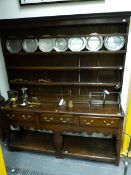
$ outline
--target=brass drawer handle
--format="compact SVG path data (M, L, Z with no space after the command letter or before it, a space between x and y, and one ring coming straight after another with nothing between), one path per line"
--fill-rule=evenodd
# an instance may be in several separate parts
M70 119L68 118L65 120L62 119L64 118L60 118L60 119L62 123L66 123L70 121Z
M84 123L87 125L91 125L91 123L89 121L88 123Z
M67 121L63 120L64 121L60 121L63 123L67 123Z
M111 123L107 123L104 125L108 126L111 126Z
M48 118L46 117L44 118L46 122L49 122L53 120L52 116L50 119L46 119Z
M11 119L13 118L13 116L8 114L7 113L7 117Z
M111 126L114 122L114 121L109 122L111 123L106 123L108 122L104 120L104 124L107 126Z
M85 119L84 121L86 125L90 125L90 124L94 123L94 120L90 120L88 123Z

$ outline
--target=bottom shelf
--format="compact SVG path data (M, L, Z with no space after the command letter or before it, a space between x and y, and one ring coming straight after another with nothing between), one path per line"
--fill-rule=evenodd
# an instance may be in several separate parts
M116 143L115 139L110 138L110 139L103 138L85 137L75 136L63 135L62 154L63 154L65 158L66 156L71 157L75 157L85 159L97 160L106 162L110 162L114 163L116 160ZM55 154L56 152L55 147L53 141L53 134L39 132L37 131L29 131L25 130L22 132L17 131L11 132L10 148L13 150L23 150L30 151L43 152L51 154Z
M96 160L107 162L115 162L116 156L116 144L115 139L97 138L85 137L75 136L64 136L63 149L62 147L63 153L66 156L72 157L76 157L85 159Z
M53 142L53 134L45 133L34 131L29 131L25 130L22 132L17 132L19 131L15 132L17 131L11 133L11 141L10 145L11 149L18 150L37 151L35 152L46 152L52 154L56 153L55 152L55 148Z

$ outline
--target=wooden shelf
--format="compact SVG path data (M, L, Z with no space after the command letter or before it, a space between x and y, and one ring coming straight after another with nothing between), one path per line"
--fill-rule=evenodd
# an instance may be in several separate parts
M40 86L38 85L49 86L60 86L58 85L67 86L74 86L72 85L81 86L115 86L119 84L119 82L106 83L104 82L51 82L47 83L45 82L29 81L20 81L10 80L10 82L9 80L10 84L23 85L33 85Z
M75 157L87 159L104 161L109 162L115 162L116 154L116 145L115 140L112 139L100 138L83 137L77 136L66 136L65 134L63 142L63 146L62 150L64 155L67 156L71 157Z
M100 69L105 70L123 70L123 66L101 66L97 67L99 66L94 66L80 67L74 66L70 67L58 66L59 67L51 66L38 66L40 67L32 66L28 67L24 66L9 66L8 69L11 70L41 70L39 71L44 70L100 70L98 69L102 70Z
M77 52L71 51L59 52L55 51L47 52L38 51L31 53L29 53L22 51L18 53L13 53L13 54L8 52L4 54L6 55L4 56L32 56L47 55L60 55L77 54L75 55L82 54L125 54L126 52L126 50L112 51L104 50L100 50L98 51L83 51Z
M115 162L116 154L116 145L115 140L111 139L97 138L86 137L63 135L63 143L62 152L65 156L74 157L93 160L93 159L102 161L111 162ZM11 141L10 145L11 149L20 150L32 151L39 152L43 152L51 154L55 154L55 148L53 144L53 134L39 132L37 131L30 131L24 130L21 134L17 131L13 131L11 134Z
M32 150L38 152L46 152L52 154L56 153L55 152L55 148L53 144L53 134L46 133L46 134L41 132L35 131L30 131L24 130L24 131L20 133L19 131L15 131L11 132L11 142L10 147L13 149L19 150L23 150L32 151Z

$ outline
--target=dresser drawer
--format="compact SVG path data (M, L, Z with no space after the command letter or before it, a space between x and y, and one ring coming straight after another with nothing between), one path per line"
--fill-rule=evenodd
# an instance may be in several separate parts
M67 124L73 124L74 123L73 118L73 116L71 115L66 115L52 114L42 114L40 118L40 121L43 123L52 123Z
M119 125L119 119L118 118L114 118L102 117L89 117L91 116L87 117L89 116L85 117L86 116L80 116L80 125L83 126L95 126L110 127L118 127Z
M12 119L10 120L21 121L26 121L33 122L37 121L37 114L33 113L23 112L9 112L5 114L7 118Z

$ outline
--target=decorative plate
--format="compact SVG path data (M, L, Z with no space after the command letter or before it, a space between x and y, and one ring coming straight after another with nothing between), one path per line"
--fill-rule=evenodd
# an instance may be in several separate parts
M92 36L86 37L86 48L90 51L97 51L101 49L103 45L103 38L96 33L93 33L89 35L94 35Z
M20 51L22 47L22 40L7 40L6 42L6 46L7 50L11 53L16 53L20 52Z
M39 49L43 52L48 52L52 51L55 45L55 39L39 39Z
M84 49L86 44L86 39L83 37L73 37L75 38L70 38L68 42L68 46L71 51L80 51Z
M23 42L23 48L26 52L31 53L36 51L38 47L38 40L36 39L25 39Z
M57 38L55 41L55 45L54 49L59 52L62 51L66 51L68 48L68 40L64 38Z
M106 37L104 40L104 45L107 50L112 51L117 51L121 49L124 45L125 41L124 36L108 36L110 37Z

